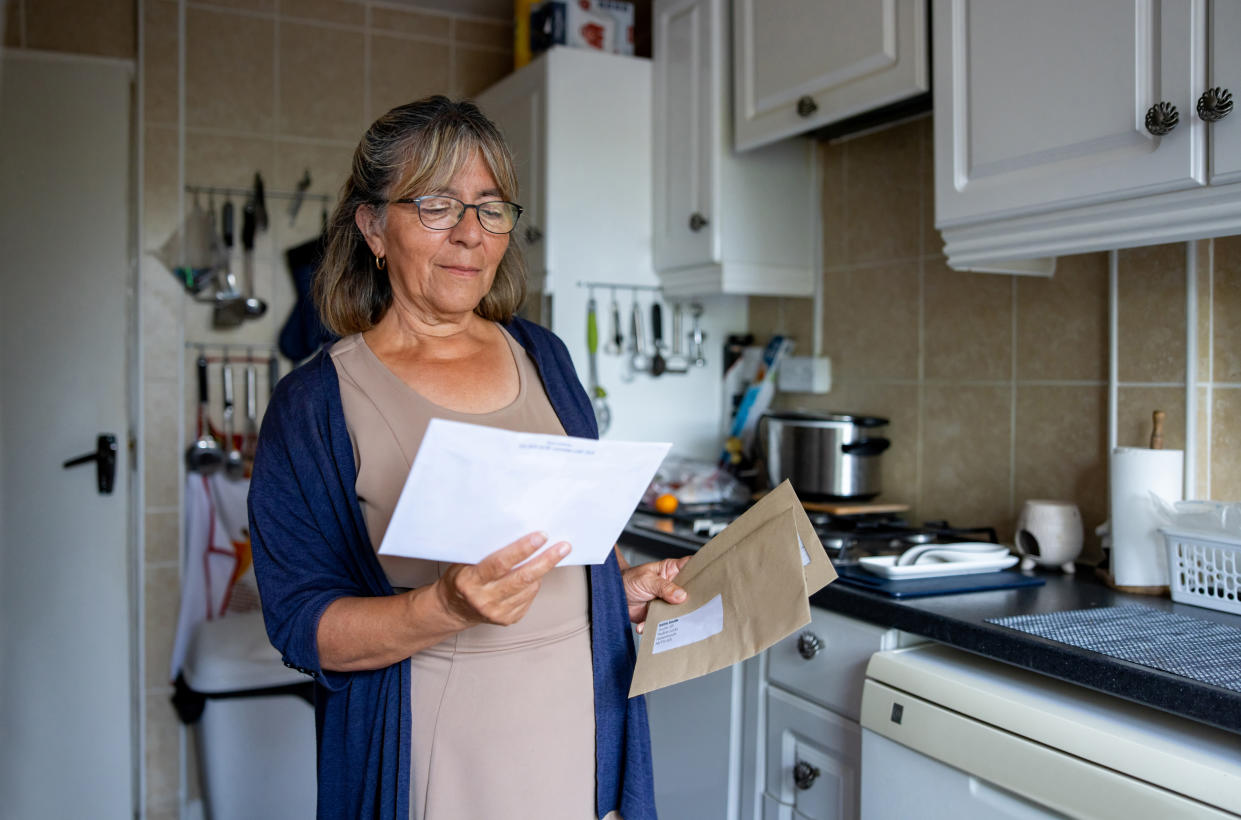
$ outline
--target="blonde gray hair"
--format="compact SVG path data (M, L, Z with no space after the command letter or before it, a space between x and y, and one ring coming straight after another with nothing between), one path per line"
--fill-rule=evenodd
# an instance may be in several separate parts
M518 186L512 153L496 125L470 101L453 101L438 95L394 108L371 125L354 152L351 174L326 227L326 254L315 276L314 299L325 327L341 336L366 331L377 323L393 301L387 270L379 270L354 217L359 207L372 206L381 220L386 216L387 203L396 199L424 195L446 187L456 172L478 153L494 179L504 200L517 201ZM474 310L482 318L507 323L523 302L526 292L524 257L514 241L510 241L489 291Z

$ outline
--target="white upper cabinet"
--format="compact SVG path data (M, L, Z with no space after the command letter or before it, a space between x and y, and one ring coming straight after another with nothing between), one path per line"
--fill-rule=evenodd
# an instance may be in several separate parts
M733 0L735 136L736 150L744 150L802 133L923 95L930 90L929 39L926 0Z
M653 16L654 260L665 294L686 296L716 294L811 295L817 263L814 250L820 226L813 142L794 139L739 155L732 149L727 0L656 0Z
M957 268L1030 272L1042 266L1002 262L1241 232L1241 189L1216 184L1237 181L1241 147L1235 116L1208 123L1195 110L1198 98L1212 85L1235 88L1241 84L1236 45L1241 34L1241 5L1235 0L1038 0L937 0L934 7L936 223L943 233L950 265Z
M512 238L523 248L526 258L528 283L532 290L541 292L549 289L546 282L548 244L545 240L547 136L546 132L548 72L550 56L510 75L478 96L477 102L486 114L501 127L514 156L523 212Z
M1211 38L1211 65L1204 85L1208 88L1228 89L1233 97L1241 94L1241 3L1236 0L1215 0L1211 8L1209 25ZM1241 182L1241 112L1233 111L1210 125L1209 183L1213 184Z

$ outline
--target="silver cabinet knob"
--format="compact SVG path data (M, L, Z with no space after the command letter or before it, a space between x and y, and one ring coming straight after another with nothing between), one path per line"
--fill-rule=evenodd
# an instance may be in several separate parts
M700 213L696 212L689 217L689 227L691 231L695 232L699 231L708 224L708 220Z
M526 228L524 235L525 240L529 244L533 244L539 241L543 238L542 232L535 226L531 225Z
M823 646L822 640L812 632L807 631L800 634L798 639L797 646L798 652L804 659L809 660L813 659Z
M814 114L818 108L817 104L811 96L806 95L799 98L796 104L796 110L799 116L804 117L808 117Z
M794 767L793 772L794 784L800 790L809 790L821 773L819 769L806 761L797 761Z
M1230 114L1233 107L1232 96L1229 90L1216 87L1207 90L1197 99L1196 110L1199 117L1206 122L1217 122Z
M1175 106L1162 100L1149 108L1145 117L1145 126L1148 132L1155 136L1161 136L1170 133L1177 125L1179 121L1179 115Z

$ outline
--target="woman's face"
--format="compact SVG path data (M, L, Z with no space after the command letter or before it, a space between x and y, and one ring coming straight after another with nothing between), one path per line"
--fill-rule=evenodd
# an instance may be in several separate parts
M373 253L386 259L395 305L413 310L424 319L432 321L457 319L472 312L490 289L500 262L509 244L509 235L491 233L480 225L476 209L467 209L459 223L449 230L433 230L422 224L415 204L392 203L387 206L387 218L381 222L370 208L359 208L356 220ZM427 193L452 196L469 205L502 199L499 186L477 152L451 179L444 188Z

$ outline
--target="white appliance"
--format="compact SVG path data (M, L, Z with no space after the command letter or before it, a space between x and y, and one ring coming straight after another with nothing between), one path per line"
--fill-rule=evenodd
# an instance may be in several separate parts
M477 104L500 126L516 155L525 212L516 233L526 252L531 288L546 301L540 319L565 341L583 385L587 383L587 301L592 292L597 304L599 338L598 375L611 411L611 427L603 436L611 439L669 441L678 455L714 460L722 446L724 413L722 347L727 335L747 327L747 299L741 296L663 299L663 342L670 348L674 303L681 302L684 308L683 349L688 351L692 303L703 306L700 325L705 334L705 366L659 376L629 372L630 354L614 355L603 352L611 330L610 308L614 296L620 311L620 328L629 347L631 305L638 302L649 349L652 340L651 307L659 281L652 264L651 61L587 50L555 47L477 96ZM579 282L607 282L617 287L580 287Z
M1241 741L1237 735L940 645L925 645L876 653L869 662L862 700L861 817L865 820L1003 820L1130 818L1137 820L1241 818Z

